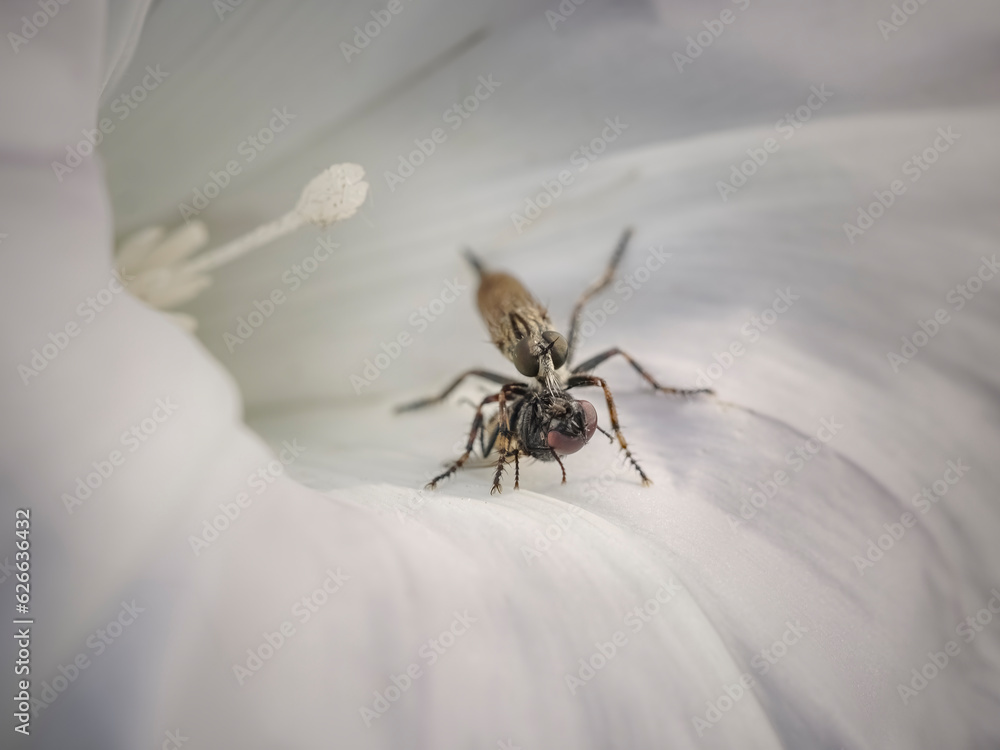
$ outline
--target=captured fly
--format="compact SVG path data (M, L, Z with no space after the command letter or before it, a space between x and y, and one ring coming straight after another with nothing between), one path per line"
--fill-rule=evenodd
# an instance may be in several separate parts
M519 457L523 455L545 461L557 461L562 471L562 483L567 477L560 457L577 452L587 444L597 430L613 441L613 437L598 426L597 411L590 402L570 396L569 389L592 386L603 389L614 436L644 485L652 483L632 455L619 426L616 408L606 381L589 373L613 355L621 355L655 390L682 396L713 393L710 389L682 389L660 386L645 369L619 348L609 349L573 367L572 361L582 313L587 302L611 283L633 232L627 228L613 251L607 270L582 295L573 309L568 338L555 331L546 311L517 279L507 273L490 271L468 250L466 256L480 277L477 298L479 310L494 343L528 382L485 370L469 370L460 375L441 394L400 407L399 411L413 410L442 402L466 377L474 375L502 385L499 391L482 399L475 414L464 453L443 472L427 483L430 490L461 468L471 456L477 437L484 459L496 450L497 460L491 493L502 491L501 481L506 464L512 460L515 468L515 490L519 485ZM498 404L498 412L486 423L482 409L492 403Z

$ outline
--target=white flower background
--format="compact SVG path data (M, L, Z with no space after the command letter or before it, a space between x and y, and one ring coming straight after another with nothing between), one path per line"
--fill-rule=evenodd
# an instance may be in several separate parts
M553 29L545 14L559 3L401 2L399 14L349 63L339 46L387 3L75 2L62 6L24 46L4 45L0 67L0 329L3 333L0 560L14 560L14 508L32 508L32 685L36 747L81 748L187 748L998 748L1000 733L1000 279L989 280L959 311L948 295L999 251L1000 11L988 0L910 3L915 12L886 36L892 2L584 2ZM637 229L622 270L633 273L656 247L671 256L630 298L608 289L620 309L583 344L582 356L620 345L666 384L687 388L735 340L746 349L712 384L724 402L653 395L622 361L605 366L630 443L655 483L644 489L601 438L566 461L567 484L551 464L521 465L521 489L490 497L490 470L466 470L434 493L416 493L466 435L472 411L459 395L437 408L395 416L393 406L436 391L471 366L514 371L487 342L460 247L471 245L492 265L515 271L549 306L561 327L578 293L598 275L623 226ZM200 215L217 245L289 210L310 177L337 161L364 165L372 190L360 214L323 232L309 227L216 271L213 286L182 309L200 324L194 336L123 292L87 323L77 308L110 284L115 241L149 225L181 226L180 204L234 158L243 168ZM509 217L564 168L574 183L520 233ZM51 168L103 116L115 123L98 150L60 181ZM438 126L448 137L404 183L389 187L384 175ZM842 228L898 178L907 190L852 244ZM726 201L716 184L772 136L781 147ZM404 330L414 340L359 396L350 379ZM223 337L277 288L287 299L244 343L228 347ZM887 357L941 308L950 319L897 373ZM740 330L787 287L800 298L753 343ZM295 290L282 278L324 235L340 246ZM628 127L585 171L570 161L574 150L600 135L607 117ZM682 70L673 56L727 8L734 21ZM26 379L20 367L73 320L81 329L45 368ZM79 506L63 497L117 448L125 459ZM268 123L275 107L295 117L250 163L239 144ZM470 288L422 331L410 321L450 280ZM481 75L501 85L454 131L442 114L474 92ZM824 85L829 99L787 140L775 124ZM120 436L152 414L159 398L178 406L132 453ZM915 182L905 170L942 129L959 137ZM259 495L252 477L288 442L303 450ZM148 66L168 74L123 120L113 104L141 83ZM914 497L945 475L949 460L970 469L923 513ZM740 524L752 490L782 469L791 480ZM788 460L826 421L842 426L807 463ZM5 36L42 6L21 0L0 9ZM288 621L292 628L249 676L236 670ZM620 630L627 637L589 680L581 665ZM337 569L348 579L311 612L299 606ZM223 505L236 518L206 546L191 545ZM143 611L99 649L108 626L131 601ZM420 674L385 707L377 700L414 663ZM858 566L881 536L902 532L871 566ZM628 614L671 588L670 601L642 620ZM920 669L951 640L958 646L943 669ZM3 675L14 694L12 638L3 639ZM461 635L439 641L458 611L473 621ZM14 612L14 577L1 581L5 611ZM82 654L88 666L51 687ZM430 640L450 646L429 662Z

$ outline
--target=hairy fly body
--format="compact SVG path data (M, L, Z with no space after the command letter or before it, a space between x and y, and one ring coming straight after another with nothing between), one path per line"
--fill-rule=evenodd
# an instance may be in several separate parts
M677 395L712 394L710 389L680 389L661 386L633 359L618 348L607 350L573 367L572 362L581 317L587 302L610 284L633 232L629 229L624 232L603 275L585 291L573 309L568 338L555 331L546 310L517 279L509 274L487 270L469 250L466 255L480 277L476 303L494 343L527 381L484 370L470 370L460 375L439 395L399 407L401 412L440 403L469 376L476 376L501 385L499 391L484 398L478 405L464 453L426 486L431 489L462 467L473 453L477 438L484 459L495 450L497 459L491 492L502 492L502 475L509 461L515 464L515 490L519 485L519 457L524 456L560 464L563 484L567 477L560 457L580 451L598 430L617 442L645 486L651 482L634 458L621 431L614 402L606 381L589 373L610 357L620 354L655 390ZM614 437L599 427L596 409L589 401L575 399L567 391L587 385L603 389ZM499 408L487 422L483 410L494 402Z

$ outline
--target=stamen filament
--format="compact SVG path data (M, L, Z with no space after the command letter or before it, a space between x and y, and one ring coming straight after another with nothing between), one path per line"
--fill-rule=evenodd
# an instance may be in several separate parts
M213 270L242 256L250 251L275 240L294 231L308 222L294 210L274 220L262 225L234 240L201 254L195 259L180 267L177 272L192 275Z
M230 262L263 245L271 242L298 229L307 223L312 223L320 227L349 218L354 215L367 196L368 184L364 180L364 170L359 165L348 163L334 165L323 171L307 184L295 208L277 219L260 226L246 234L227 243L204 253L177 269L178 273L194 275L204 273Z

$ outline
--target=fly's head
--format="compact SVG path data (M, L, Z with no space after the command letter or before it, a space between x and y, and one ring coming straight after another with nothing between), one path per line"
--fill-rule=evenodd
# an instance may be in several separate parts
M560 455L567 455L577 452L587 444L597 430L597 412L589 401L573 399L564 392L555 395L543 392L537 392L528 408L521 410L520 442L527 453L540 460L551 460L554 452Z
M523 376L537 378L542 376L547 369L557 370L565 364L568 347L566 339L559 333L555 331L546 331L540 334L528 334L521 338L514 347L513 360L516 368Z
M562 334L551 330L536 334L529 334L519 339L513 350L513 360L516 368L523 376L535 378L544 383L552 394L561 390L554 372L565 366L568 352L568 342Z

